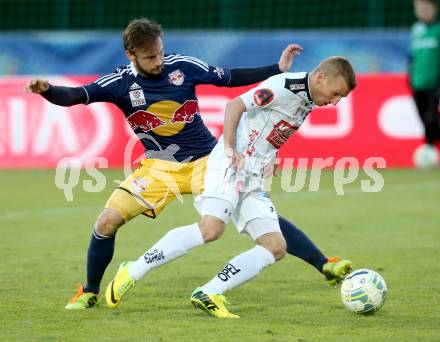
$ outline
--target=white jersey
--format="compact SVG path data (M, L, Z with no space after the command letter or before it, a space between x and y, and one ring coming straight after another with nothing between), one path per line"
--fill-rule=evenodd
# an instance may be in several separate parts
M310 95L308 81L308 74L304 72L297 73L284 73L271 77L252 89L240 96L246 107L247 112L243 114L237 132L237 152L244 154L246 158L246 167L249 171L257 172L275 157L278 150L301 125L314 106Z
M245 164L243 168L237 171L229 166L230 160L225 156L223 139L221 137L218 143L211 153L208 159L204 182L204 192L196 198L195 206L202 215L208 215L216 217L227 223L231 215L240 233L249 233L255 238L266 233L280 231L276 211L268 195L264 190L262 172L265 166L275 157L278 150L301 125L314 106L310 96L308 82L308 73L284 73L270 78L241 96L247 111L242 115L237 132L237 142L236 151L245 155ZM256 232L251 228L252 232L247 231L248 224L257 219L262 219L267 230ZM271 223L267 225L269 219Z

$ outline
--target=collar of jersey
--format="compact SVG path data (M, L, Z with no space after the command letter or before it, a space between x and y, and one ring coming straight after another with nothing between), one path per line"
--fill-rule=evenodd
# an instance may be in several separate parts
M159 74L157 78L155 77L148 77L140 75L137 70L133 62L130 63L130 68L134 77L137 77L152 81L159 81L163 79L164 77L164 73L162 73L159 77Z
M306 82L304 82L305 84L305 88L306 92L309 102L311 102L311 104L315 104L314 103L311 96L309 88L309 73L306 73Z
M138 76L138 72L133 62L130 63L130 68L134 76L136 77Z

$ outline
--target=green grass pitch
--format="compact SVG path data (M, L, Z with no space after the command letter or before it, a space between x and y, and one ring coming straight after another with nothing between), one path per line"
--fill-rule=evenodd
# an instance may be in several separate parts
M275 181L272 197L279 212L292 220L307 233L327 256L338 255L351 258L356 268L371 268L383 275L389 287L389 298L383 309L374 315L360 316L347 311L341 303L339 289L329 288L315 269L291 255L266 270L256 279L228 293L231 311L242 315L240 320L216 320L190 306L189 297L193 289L211 279L230 258L252 246L251 238L237 235L234 227L230 225L222 239L191 252L184 258L153 271L129 293L118 309L110 311L103 302L99 308L72 312L63 308L72 295L74 284L85 279L86 252L94 221L116 184L111 180L123 178L121 170L106 170L107 184L105 190L98 193L85 193L80 186L74 189L74 202L67 202L62 191L54 186L54 170L44 171L1 170L0 175L0 251L1 265L0 288L0 341L374 341L438 341L440 334L440 171L394 170L382 171L385 181L384 189L377 193L365 193L360 190L362 175L353 183L346 186L345 196L337 196L333 187L333 171L327 171L322 174L320 190L316 192L303 191L289 194L282 191ZM115 255L104 278L103 289L110 280L121 261L138 257L170 228L193 222L198 218L193 208L191 196L184 196L184 204L176 201L155 220L138 217L120 230L117 237ZM91 179L83 171L81 179Z

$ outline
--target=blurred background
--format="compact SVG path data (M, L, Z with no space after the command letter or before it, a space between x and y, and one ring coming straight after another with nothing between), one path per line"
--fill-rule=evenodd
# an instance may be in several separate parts
M414 150L423 142L423 130L410 93L407 76L411 26L415 21L412 0L190 0L182 1L158 0L142 1L132 0L0 0L0 125L6 128L0 132L0 167L53 167L62 156L79 156L82 162L93 156L105 156L111 166L121 166L123 149L131 134L129 129L120 130L125 124L120 111L106 104L65 108L52 106L36 95L25 95L22 90L27 80L36 75L43 75L56 84L72 86L93 82L99 75L111 73L117 66L128 64L122 45L122 31L130 20L140 17L147 17L161 23L165 30L165 52L191 55L217 66L230 67L248 67L275 63L286 45L293 42L303 45L305 51L295 62L292 71L308 71L329 55L343 55L352 62L358 75L359 85L350 97L335 108L317 109L327 115L313 115L300 131L297 138L283 149L282 157L356 157L361 163L371 156L380 156L386 159L387 166L412 167ZM221 133L223 109L226 101L247 89L233 91L203 86L198 91L202 114L211 131L217 136Z
M129 1L107 0L0 0L0 43L1 41L0 73L4 75L29 74L87 74L108 73L118 64L126 64L121 41L121 32L131 19L146 16L162 24L165 29L166 51L193 55L214 65L235 66L261 65L277 59L281 50L292 41L300 43L305 49L305 57L298 60L298 70L311 68L328 55L341 54L349 57L358 72L366 73L387 72L405 72L407 67L409 28L414 21L412 0L270 0L189 0L183 1L169 0Z

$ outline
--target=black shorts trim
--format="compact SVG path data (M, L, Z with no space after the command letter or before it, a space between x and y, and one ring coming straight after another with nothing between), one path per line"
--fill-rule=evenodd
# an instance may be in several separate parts
M149 215L148 213L145 212L141 214L150 218L155 219L156 217L156 215L154 209L149 209L147 210L151 210L152 214L153 215ZM136 198L136 194L135 196L132 192L125 188L121 187L118 187L116 188L124 191L128 193L132 196Z

